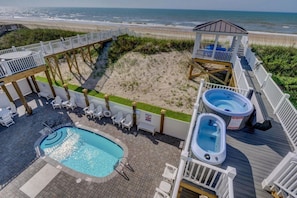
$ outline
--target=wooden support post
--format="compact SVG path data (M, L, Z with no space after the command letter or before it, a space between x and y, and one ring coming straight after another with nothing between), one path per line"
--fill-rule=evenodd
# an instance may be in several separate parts
M189 68L188 79L191 80L192 78L193 65L191 64L189 64L190 67Z
M107 110L110 111L109 100L109 96L107 94L104 96Z
M162 109L161 112L160 127L160 134L163 134L164 122L165 118L164 120L165 116L166 110Z
M48 82L49 85L53 96L55 99L56 95L55 91L52 85L52 81L50 77L50 75L48 71L48 70L43 71L45 72Z
M18 82L13 81L12 83L21 101L25 108L28 115L31 115L32 113L32 108L28 105L26 100L21 91L17 83Z
M90 45L87 46L89 58L91 64L93 64L92 59L90 47Z
M26 80L30 88L31 92L34 92L32 85L28 77L26 77Z
M4 91L6 95L9 100L9 101L14 103L14 101L7 89L4 83L3 85L1 85L2 90Z
M84 89L81 91L83 91L85 99L86 106L88 107L89 106L88 93L88 89Z
M81 75L80 72L77 60L76 55L76 53L74 49L73 51L73 56L75 63L78 74Z
M133 116L133 126L137 125L137 121L136 110L136 104L138 104L134 101L135 102L132 102Z
M64 84L64 82L59 66L59 62L57 57L55 56L54 55L55 65L55 66L58 72L61 82Z
M70 96L68 88L68 85L67 84L63 84L63 86L65 90L67 99L70 100Z
M39 87L37 83L34 75L32 75L31 78L34 85L35 89L37 93L41 91L40 90Z

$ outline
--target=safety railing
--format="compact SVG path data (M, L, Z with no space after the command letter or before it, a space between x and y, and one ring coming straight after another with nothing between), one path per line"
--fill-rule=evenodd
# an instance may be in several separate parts
M40 53L39 53L29 56L17 59L15 59L7 61L1 61L0 64L0 78L14 74L27 70L33 68L40 66L45 64L43 57Z
M295 153L289 152L283 159L279 164L271 173L267 178L263 180L262 184L262 188L268 191L274 192L279 197L297 198L297 154Z
M191 158L187 158L186 161L186 165L185 170L182 178L193 183L199 186L201 186L210 190L216 192L217 196L221 198L234 198L233 180L236 175L236 169L232 167L227 167L227 169L225 170L202 162Z
M242 66L239 58L237 57L233 66L233 70L236 83L238 88L246 90L252 90L252 89L249 85L249 84L247 80L245 70L242 69Z
M278 118L291 143L295 150L297 150L297 111L296 109L289 100L289 95L282 92L281 90L271 77L272 75L266 71L260 60L258 60L254 53L253 53L249 47L246 54L246 58L254 73L267 99L272 107L274 113Z
M226 51L220 51L216 50L214 53L213 50L203 49L198 49L195 54L194 58L200 58L212 60L222 61L226 62L230 62L232 57L232 52Z

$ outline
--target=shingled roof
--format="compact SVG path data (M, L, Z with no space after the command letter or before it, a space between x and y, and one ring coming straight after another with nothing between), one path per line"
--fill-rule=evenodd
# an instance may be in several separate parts
M196 26L196 27L192 30L196 32L213 33L232 34L241 34L245 35L249 33L243 28L233 23L222 20L217 20L219 21L212 21L201 24Z

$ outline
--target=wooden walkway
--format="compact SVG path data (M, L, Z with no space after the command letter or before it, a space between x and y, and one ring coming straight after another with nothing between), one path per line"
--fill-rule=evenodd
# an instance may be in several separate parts
M266 98L252 72L250 72L250 79L254 87L259 92L264 106L267 112L267 115L271 121L272 127L270 130L263 131L256 129L253 131L246 129L239 131L227 131L227 158L221 167L225 169L228 165L237 169L237 174L234 180L234 196L239 198L244 197L244 198L253 197L262 198L271 197L271 194L262 189L261 183L272 171L279 163L282 159L292 148L282 127L276 116L273 113L272 108Z

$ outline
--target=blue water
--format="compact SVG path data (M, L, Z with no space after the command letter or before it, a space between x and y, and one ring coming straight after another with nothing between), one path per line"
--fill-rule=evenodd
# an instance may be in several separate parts
M219 126L214 126L208 125L208 122L206 121L200 123L200 125L202 125L199 130L199 132L197 138L200 141L197 141L200 147L201 148L205 151L210 152L219 152L220 146L220 135L221 135L217 127Z
M192 29L197 25L206 22L221 19L227 20L240 26L249 31L254 31L297 34L297 13L258 12L236 11L220 11L198 10L149 9L108 8L10 8L0 7L0 18L11 18L13 17L18 19L23 18L34 20L60 20L98 24L114 24L127 25L129 24L145 26L171 26Z
M101 136L82 129L77 128L73 127L63 127L51 134L43 140L40 146L46 155L50 157L59 162L65 166L81 173L97 177L104 177L110 174L114 171L114 167L117 163L120 158L123 157L123 149L119 146L113 142Z

